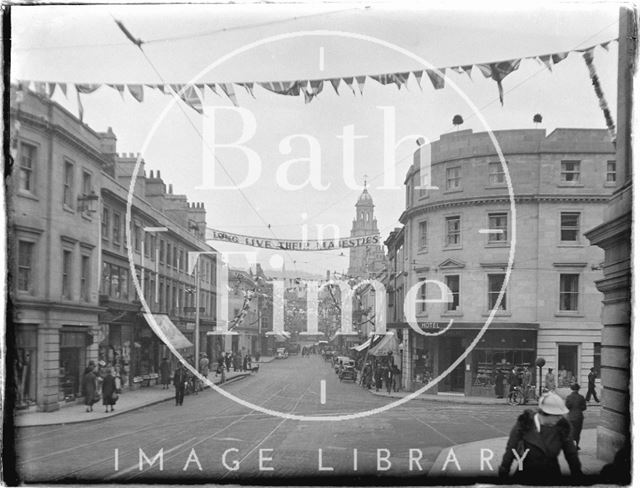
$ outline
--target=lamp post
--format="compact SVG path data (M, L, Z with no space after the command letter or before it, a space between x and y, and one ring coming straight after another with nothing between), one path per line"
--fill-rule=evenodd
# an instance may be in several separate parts
M535 363L536 365L539 369L539 396L543 395L542 394L542 369L546 363L545 359L541 357L537 358Z
M142 298L144 298L145 287L144 282L144 268L145 240L143 234L141 241L140 276L140 286L142 293ZM142 229L143 233L149 233L168 232L168 228L163 226L161 227L143 227ZM156 275L158 275L158 259L157 255L155 260L156 264ZM156 276L156 284L159 278Z

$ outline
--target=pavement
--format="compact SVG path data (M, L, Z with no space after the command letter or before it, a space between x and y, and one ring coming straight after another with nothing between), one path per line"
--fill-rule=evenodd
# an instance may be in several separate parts
M75 403L65 406L54 412L24 411L16 411L14 422L16 427L26 427L70 424L100 420L118 415L162 402L175 399L175 392L172 386L168 389L164 389L159 385L132 390L126 390L120 396L113 412L107 413L103 410L101 402L95 403L93 412L87 412L84 403ZM225 384L237 381L250 375L248 372L231 372L226 374ZM211 372L208 380L219 386L221 378ZM262 357L259 363L269 363L275 359L272 357Z

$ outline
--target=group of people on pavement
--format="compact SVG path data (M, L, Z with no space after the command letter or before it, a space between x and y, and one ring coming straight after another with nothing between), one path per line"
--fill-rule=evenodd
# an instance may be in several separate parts
M392 356L384 358L375 358L372 360L367 360L361 370L360 383L363 388L370 389L375 388L376 392L385 387L388 394L399 391L401 384L401 371L394 362Z
M116 379L112 373L112 369L103 362L97 364L93 361L90 361L84 372L82 382L82 392L86 408L86 412L93 412L93 405L101 399L105 409L105 413L114 412L114 406L118 398L119 390Z
M579 393L581 386L575 382L571 386L571 392L564 400L555 391L555 379L548 376L554 374L550 367L544 383L547 391L541 396L537 412L527 409L518 418L510 433L498 475L504 478L508 478L515 460L517 467L512 479L513 483L546 484L559 481L561 474L558 459L559 452L563 452L573 477L578 478L582 476L581 465L578 454L584 419L584 413L591 396L598 401L595 389L597 374L595 368L591 368L588 378L588 390L586 398Z

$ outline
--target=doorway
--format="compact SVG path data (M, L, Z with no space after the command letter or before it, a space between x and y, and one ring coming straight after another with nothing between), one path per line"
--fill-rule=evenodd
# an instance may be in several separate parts
M463 337L441 337L438 354L438 371L441 372L448 368L464 351L463 342ZM465 366L463 361L448 375L438 384L438 391L443 392L449 392L464 393L465 375Z
M574 383L578 381L579 374L578 367L578 345L558 345L558 360L557 383L558 387L569 387Z

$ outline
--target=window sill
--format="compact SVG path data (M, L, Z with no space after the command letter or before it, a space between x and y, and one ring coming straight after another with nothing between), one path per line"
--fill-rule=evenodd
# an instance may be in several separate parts
M428 253L428 249L426 248L422 248L424 249L419 249L417 252L417 254L422 255L424 255Z
M509 241L500 241L498 242L490 242L486 244L485 243L485 248L507 248L511 245Z
M63 210L66 212L73 214L77 213L76 212L74 209L65 204L63 204Z
M494 317L510 317L512 316L512 312L508 311L496 311ZM486 312L481 313L482 317L489 317L490 315L490 311Z
M444 194L448 194L464 192L462 188L455 188L454 189L450 189L444 190L442 193Z
M558 311L553 314L557 317L575 317L580 318L585 316L579 311Z
M81 215L84 220L91 222L93 221L93 217L89 213L85 212L81 212Z
M488 190L503 189L507 189L508 187L505 182L504 184L489 185L485 186L485 189Z
M565 182L561 182L563 183L558 183L557 187L568 188L584 188L584 184L580 183L575 183Z
M558 244L557 247L564 248L578 248L585 247L585 245L581 243L577 242L579 243L561 242L563 243Z
M462 250L462 246L461 245L458 245L454 246L446 246L442 248L443 251L456 250Z
M16 195L21 197L35 201L39 201L39 198L34 194L26 190L18 190L18 192L16 192Z
M607 188L615 188L617 185L617 183L615 182L605 182L603 186Z
M446 312L442 312L441 315L443 317L461 317L463 316L463 312L461 311L444 311Z

